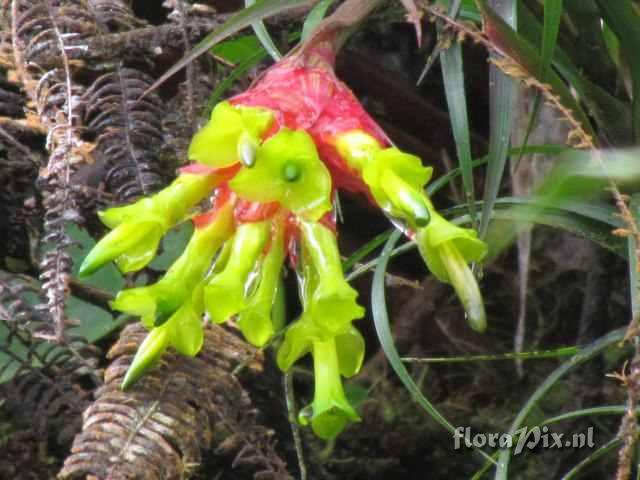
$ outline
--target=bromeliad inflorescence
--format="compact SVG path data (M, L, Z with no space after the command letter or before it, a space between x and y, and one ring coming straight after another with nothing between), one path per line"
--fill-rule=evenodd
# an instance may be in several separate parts
M364 356L364 340L352 322L364 316L364 310L356 301L357 293L344 278L337 244L333 205L334 193L341 189L365 194L393 220L405 225L432 273L440 280L453 285L475 330L481 331L487 326L481 296L468 264L483 259L487 247L472 230L452 225L437 213L424 191L433 169L423 166L419 158L394 148L382 130L364 110L350 90L336 78L333 68L334 50L330 42L318 42L314 47L301 50L270 68L249 90L215 106L210 120L194 137L189 150L190 164L167 189L134 204L102 211L100 218L112 231L94 247L81 266L81 274L88 275L113 260L123 273L139 270L151 261L164 234L178 223L191 220L195 230L183 254L156 284L121 291L112 305L113 309L140 317L149 331L124 380L124 387L132 384L170 346L185 355L196 355L203 343L202 319L205 312L217 324L234 317L248 342L263 347L282 326L274 312L282 270L287 257L297 273L303 314L287 327L277 354L278 365L285 371L309 352L313 357L316 397L301 422L310 422L315 433L324 439L336 436L348 422L358 420L358 414L346 398L341 379L358 373ZM211 206L208 211L194 213L204 202Z

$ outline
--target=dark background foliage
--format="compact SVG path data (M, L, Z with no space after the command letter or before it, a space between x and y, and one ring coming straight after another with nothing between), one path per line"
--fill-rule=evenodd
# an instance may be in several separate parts
M186 148L213 101L246 88L271 61L248 29L193 62L141 100L139 95L206 35L244 5L241 1L3 0L0 36L0 433L0 479L106 478L299 478L299 456L302 452L309 479L470 478L484 463L468 449L454 451L452 438L414 400L390 369L370 315L358 323L367 338L367 358L362 373L347 385L350 395L359 399L363 420L326 445L303 429L300 448L292 436L281 374L274 367L271 351L257 352L243 343L232 328L208 328L204 352L193 360L170 355L129 394L116 388L141 338L142 328L108 310L108 302L123 285L155 280L184 246L187 231L175 231L163 242L163 254L139 275L125 279L112 267L82 283L76 277L78 263L103 230L96 217L97 209L126 202L164 187L186 160ZM629 276L624 239L609 234L613 227L588 215L575 219L555 210L546 225L515 235L506 219L493 223L488 237L514 240L484 269L481 284L491 325L485 335L470 331L450 289L428 276L418 255L413 250L395 259L384 278L394 341L402 356L458 360L407 364L413 379L449 421L477 432L504 432L532 394L568 357L560 352L528 360L464 361L465 357L588 345L629 322ZM427 57L462 34L464 21L448 30L423 18L424 40L419 48L400 2L388 2L358 29L338 58L337 71L398 146L434 165L436 178L457 167L460 149L446 93L450 85L435 66L417 87ZM596 129L598 145L629 146L632 142L628 63L614 57L589 27L599 14L616 24L599 9L600 1L565 1L567 19L561 26L558 45L588 83L573 82ZM597 446L634 436L617 433L629 392L605 374L620 370L632 352L629 346L615 344L559 380L527 416L529 426L564 412L605 405L621 406L619 415L583 416L553 425L554 432L570 434L594 426ZM513 143L546 146L539 153L526 153L496 191L500 199L531 194L558 162L550 147L565 143L572 128L549 99L550 91L522 88L519 99L511 103ZM494 144L489 120L495 91L488 89L491 69L487 45L469 40L462 43L471 156L479 159ZM386 221L364 198L341 196L344 223L340 227L340 248L347 256L387 229ZM596 449L537 450L511 459L512 478L560 478ZM283 52L291 48L310 9L299 8L265 19L271 36ZM454 179L433 197L439 208L466 206L470 186ZM299 368L292 381L298 406L310 400L313 386L310 370ZM616 472L615 448L582 478L602 478ZM354 280L363 305L371 304L371 268ZM542 29L545 14L538 1L522 2ZM492 170L474 169L471 184L479 192ZM348 273L352 276L380 254L368 252ZM532 111L537 111L535 126L527 136ZM519 71L512 75L526 83L528 73ZM293 293L288 297L292 312L297 308Z

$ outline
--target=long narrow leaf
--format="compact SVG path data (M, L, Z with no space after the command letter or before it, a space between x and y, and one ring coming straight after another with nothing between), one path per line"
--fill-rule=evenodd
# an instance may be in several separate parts
M317 27L324 18L327 11L334 2L336 0L321 0L311 11L307 16L303 25L301 40L304 42Z
M545 83L552 63L553 57L556 47L562 12L563 0L547 0L544 4L544 20L542 44L540 56L541 58L539 75L542 83ZM542 97L539 91L536 94L532 111L528 123L522 146L526 146L535 124L540 110ZM523 155L523 154L519 153L516 163L516 169Z
M480 237L485 238L488 231L489 222L496 197L497 198L504 172L509 149L512 130L514 108L516 96L516 85L514 81L498 69L495 65L491 65L489 83L490 105L490 127L489 160L485 184L484 200L479 230ZM513 26L517 25L517 3L513 0L500 1L496 0L490 0L491 4L499 7L497 14L503 16Z
M621 328L611 332L585 347L581 352L566 361L550 374L538 388L533 392L512 423L508 433L511 435L515 435L531 412L538 403L560 379L582 364L594 358L611 346L617 343L624 338L625 329ZM495 478L497 480L508 480L508 470L511 457L511 449L503 449L500 453Z
M251 25L257 37L263 46L264 48L273 59L273 60L277 61L281 59L282 55L268 32L262 20L253 21ZM256 0L245 0L245 7L248 8L252 6L256 3Z
M630 0L597 0L598 6L606 22L616 35L620 41L620 46L625 57L628 63L632 79L633 89L633 104L632 111L634 136L636 141L640 140L640 63L637 59L638 52L640 51L640 16L636 11Z
M470 143L470 131L465 90L462 53L461 46L458 42L454 42L449 48L441 52L440 59L450 119L456 147L463 183L466 200L473 226L475 227L476 219L474 181L472 167L472 157Z
M410 375L403 363L395 346L391 331L386 303L385 286L385 277L388 264L391 254L402 233L397 229L388 240L379 259L372 283L372 313L377 334L382 348L390 364L407 390L411 393L414 400L438 423L454 435L455 428L431 403L422 393ZM476 449L484 457L489 461L493 461L486 453Z
M628 244L628 262L629 280L630 302L632 310L632 315L634 319L640 314L640 280L638 270L638 246L634 235L629 235L627 240ZM636 223L640 220L640 194L633 194L630 204L630 209Z
M249 26L254 22L296 7L315 3L316 0L263 0L250 7L242 10L230 18L221 26L209 34L181 59L173 65L152 84L145 92L143 96L154 90L172 76L198 57L206 52L219 42Z

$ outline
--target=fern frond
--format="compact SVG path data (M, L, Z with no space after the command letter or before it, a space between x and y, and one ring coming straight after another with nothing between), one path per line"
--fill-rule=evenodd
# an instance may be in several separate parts
M13 418L25 424L44 439L55 433L57 445L68 445L80 426L80 414L90 402L93 390L101 384L101 372L97 369L98 350L79 337L72 338L62 345L52 344L35 339L33 333L48 321L32 304L35 300L27 297L37 297L40 293L37 287L9 274L0 272L0 332L0 353L4 354L0 363L0 378L11 380L0 385L0 395Z
M158 366L126 392L120 390L120 385L138 347L148 332L138 323L124 328L119 340L108 354L112 361L105 373L105 386L98 391L95 403L85 411L83 430L75 439L72 451L59 475L60 479L110 478L181 479L190 477L195 467L203 461L203 453L215 446L232 443L243 453L237 462L271 474L262 478L289 478L283 461L271 450L263 449L264 444L272 445L271 441L260 438L257 432L264 432L256 426L250 398L236 377L231 374L235 366L254 355L252 349L230 333L218 326L206 327L204 348L196 358L190 358L170 353L162 357ZM229 441L232 436L238 441Z
M97 161L104 163L106 174L105 180L108 191L114 194L119 202L127 202L141 195L147 195L162 187L163 179L157 154L163 142L161 119L164 115L159 97L153 94L138 100L152 82L150 77L136 69L120 67L116 67L115 71L100 76L86 92L83 101L87 106L85 117L88 128L96 134L97 142L93 154Z

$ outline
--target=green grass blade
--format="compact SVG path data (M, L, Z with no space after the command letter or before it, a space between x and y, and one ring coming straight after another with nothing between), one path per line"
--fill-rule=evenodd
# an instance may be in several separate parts
M633 100L632 111L632 117L634 136L636 142L640 140L640 61L638 61L637 56L640 49L640 16L636 11L630 0L597 0L598 6L606 23L616 35L620 41L620 45L623 54L628 63L630 72L632 79Z
M349 256L343 263L343 269L345 272L349 270L357 263L386 242L393 230L393 228L376 236Z
M321 0L308 14L303 25L301 40L304 42L311 34L325 17L327 11L334 2L336 0Z
M207 52L216 44L250 25L255 22L296 7L311 4L312 0L263 0L250 7L242 10L235 14L222 25L209 34L181 59L173 65L154 82L145 92L143 96L154 90L161 84L199 56Z
M611 405L605 406L595 407L577 410L558 415L545 420L538 426L542 426L569 420L574 420L574 419L586 416L615 415L621 415L627 412L627 408L625 405ZM638 407L638 412L640 412L640 407Z
M386 270L393 250L402 233L396 229L387 241L379 258L372 284L372 314L377 335L386 357L400 380L416 402L439 424L452 434L455 432L455 428L431 403L422 393L411 377L401 360L392 336L386 304L385 283ZM486 453L476 449L486 460L493 460Z
M570 480L576 478L580 475L590 466L598 460L602 458L621 445L622 441L618 438L614 438L603 445L591 453L584 459L564 475L563 475L561 480Z
M440 56L441 68L444 81L445 90L451 124L455 142L463 183L465 197L474 229L476 225L476 217L474 183L470 139L470 131L464 81L462 50L459 42L454 41L449 48L441 52Z
M265 49L275 62L282 58L282 55L273 41L262 20L258 20L251 23L251 25L257 37ZM245 0L245 7L248 8L252 6L256 3L256 0Z
M479 230L479 237L485 238L488 231L489 222L496 197L497 198L504 172L510 144L513 120L513 113L517 91L515 82L498 69L495 65L491 65L489 83L490 107L490 126L489 159L485 184L484 199ZM517 3L513 0L506 0L502 2L495 0L490 0L491 5L500 7L496 13L507 20L508 24L515 26L517 22Z
M547 0L544 4L544 21L542 42L540 58L540 79L544 84L547 80L548 73L551 67L554 54L556 47L562 13L563 0ZM541 94L538 90L535 97L533 109L531 114L529 120L523 142L523 147L527 146L530 135L537 120L541 104ZM520 152L515 164L516 169L524 153Z
M239 63L223 80L218 83L208 99L208 111L210 112L223 97L227 91L233 84L237 80L266 57L267 53L263 50L259 50L255 54Z
M639 275L637 266L639 260L637 255L638 247L634 235L629 235L627 240L628 246L628 261L630 300L632 311L632 317L635 318L640 314L640 290ZM636 222L640 221L640 194L634 194L629 205L631 212Z
M512 352L500 354L479 355L452 357L434 357L424 358L406 357L402 358L402 362L413 363L460 363L482 361L495 361L519 359L526 360L555 358L575 355L580 351L579 347L574 346L572 347L564 347L552 350L523 352Z
M508 434L515 435L517 430L523 426L524 422L534 408L538 403L560 379L582 364L594 358L611 346L617 343L624 338L625 328L620 328L609 333L583 348L581 352L572 357L561 365L550 374L539 387L535 390L521 409L512 423ZM503 449L500 453L495 478L497 480L508 480L508 470L511 457L511 449Z

